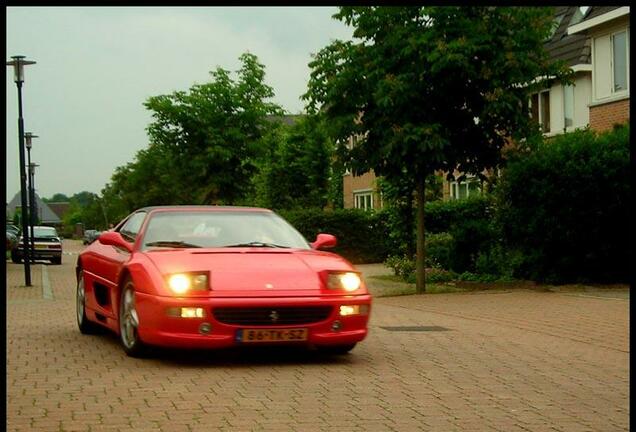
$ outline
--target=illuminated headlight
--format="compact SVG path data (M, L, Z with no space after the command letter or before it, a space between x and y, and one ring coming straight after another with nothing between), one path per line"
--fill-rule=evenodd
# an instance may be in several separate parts
M340 316L359 315L367 315L369 310L369 305L340 305Z
M360 276L356 273L352 272L346 272L342 273L329 273L327 280L327 289L343 289L350 292L355 291L360 287L361 283Z
M177 294L183 294L194 289L200 291L209 289L207 273L179 273L168 276L167 282L168 280L168 285L173 292Z

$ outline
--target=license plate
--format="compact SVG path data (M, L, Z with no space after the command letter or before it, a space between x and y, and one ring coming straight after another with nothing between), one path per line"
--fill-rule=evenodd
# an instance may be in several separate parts
M47 245L36 245L38 244L34 245L35 247L35 249L47 249Z
M306 328L295 328L293 329L242 329L237 331L236 338L238 342L247 343L278 342L292 341L307 341L308 331Z

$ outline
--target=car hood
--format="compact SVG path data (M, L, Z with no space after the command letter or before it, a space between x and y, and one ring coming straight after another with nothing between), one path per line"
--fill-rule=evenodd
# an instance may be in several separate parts
M326 270L353 271L353 267L346 260L334 254L311 250L287 249L237 248L231 249L179 250L158 250L146 252L146 256L151 260L163 276L175 273L209 271L212 290L208 295L215 296L256 296L260 297L297 295L306 296L325 294L319 272Z

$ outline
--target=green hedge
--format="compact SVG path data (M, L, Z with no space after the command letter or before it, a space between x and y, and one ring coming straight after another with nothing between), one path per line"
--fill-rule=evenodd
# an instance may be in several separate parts
M498 236L496 227L494 223L494 200L490 195L486 194L461 200L441 201L435 201L426 204L425 213L425 225L427 241L427 254L439 263L440 267L460 273L467 271L475 271L477 259L479 255L493 246Z
M553 282L626 282L634 263L630 261L629 233L634 220L630 215L630 171L629 126L624 126L600 135L590 131L581 131L562 135L542 144L530 154L519 156L509 162L498 185L498 217L507 249L520 254L517 272L518 276L534 280Z
M290 223L310 242L314 241L318 233L328 233L336 236L339 244L332 251L341 255L351 262L356 264L382 262L389 254L390 247L388 231L385 215L381 212L371 212L355 209L324 210L320 209L304 209L300 210L293 210L279 211L278 213Z

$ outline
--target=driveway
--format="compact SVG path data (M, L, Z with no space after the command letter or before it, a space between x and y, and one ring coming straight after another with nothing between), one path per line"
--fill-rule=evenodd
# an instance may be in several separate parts
M83 337L76 328L74 309L74 261L82 243L66 241L63 266L34 265L34 287L23 288L22 266L7 262L7 431L100 431L105 430L166 431L478 431L629 431L629 301L551 292L517 291L390 297L375 299L368 339L344 357L319 356L313 353L267 349L243 351L158 351L153 359L128 359L110 333Z

